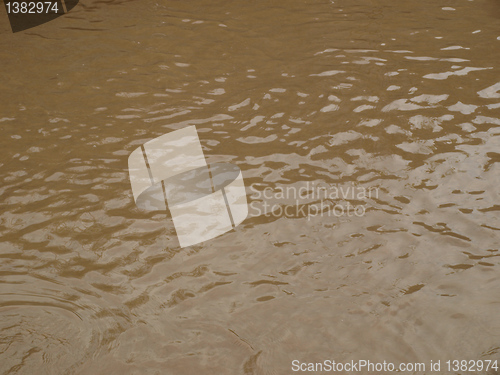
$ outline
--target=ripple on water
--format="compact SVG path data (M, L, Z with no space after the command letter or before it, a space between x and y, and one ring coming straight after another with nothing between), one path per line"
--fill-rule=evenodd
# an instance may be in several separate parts
M0 372L7 374L21 373L26 374L78 374L80 366L112 348L112 343L126 327L129 319L123 309L115 309L107 302L103 302L103 296L87 290L78 290L62 284L60 280L56 281L43 277L34 278L27 275L4 275L2 277L0 300L0 329L2 336L0 344L3 357L8 358L0 363Z

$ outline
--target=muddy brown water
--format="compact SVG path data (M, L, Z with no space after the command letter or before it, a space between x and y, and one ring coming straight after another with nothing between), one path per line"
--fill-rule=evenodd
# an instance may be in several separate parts
M456 360L500 360L500 197L500 2L492 0L392 1L387 0L227 1L83 1L68 14L46 24L13 35L3 8L0 12L0 181L0 373L14 374L292 374L292 361L313 362L328 360L405 363ZM127 155L146 141L188 125L196 125L208 161L234 163L242 169L252 208L248 219L231 232L195 246L180 249L168 212L144 213L134 205L127 169ZM293 197L276 196L286 187L308 186L309 191L319 186L376 189L379 195L358 199L331 198L328 203L363 206L358 215L328 215L329 210L313 215L257 212L264 190L279 207L298 207Z

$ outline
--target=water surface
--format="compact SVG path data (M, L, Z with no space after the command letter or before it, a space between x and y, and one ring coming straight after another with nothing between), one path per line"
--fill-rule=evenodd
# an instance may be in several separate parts
M0 161L0 373L14 374L291 374L292 361L349 361L426 362L453 359L500 359L499 197L500 175L500 4L494 0L392 1L387 0L283 1L82 1L67 15L38 27L12 35L4 13L0 18L0 117L2 157ZM242 168L251 203L258 200L251 187L274 190L307 184L377 188L380 195L353 204L363 204L367 212L361 216L253 215L232 232L193 247L180 249L171 220L166 212L148 213L135 208L127 170L127 156L144 142L187 125L196 125L208 162L230 162Z

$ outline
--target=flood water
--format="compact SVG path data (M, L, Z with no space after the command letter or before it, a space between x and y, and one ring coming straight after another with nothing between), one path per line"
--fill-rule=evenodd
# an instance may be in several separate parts
M445 371L445 360L500 360L500 66L500 2L493 0L444 0L440 1L340 0L236 1L219 0L111 1L83 0L67 16L13 35L2 7L0 21L0 236L0 374L294 374L292 362L360 361L403 363L441 361L441 373L495 374L500 371ZM145 212L135 207L126 163L131 152L144 142L189 125L196 125L207 161L235 163L242 171L251 207L249 217L232 232L194 246L181 248L168 212ZM305 187L312 192L319 186L376 190L377 196L331 198L331 204L362 206L358 214L330 215L331 211L288 215L282 207L309 207L323 197L300 200L276 195L288 187ZM269 197L277 210L265 213L257 208Z

